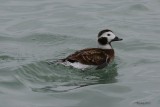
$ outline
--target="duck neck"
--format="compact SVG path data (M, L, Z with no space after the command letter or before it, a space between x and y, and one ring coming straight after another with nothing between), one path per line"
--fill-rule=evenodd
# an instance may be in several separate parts
M102 49L113 49L110 43L108 43L104 45L98 44L98 47Z

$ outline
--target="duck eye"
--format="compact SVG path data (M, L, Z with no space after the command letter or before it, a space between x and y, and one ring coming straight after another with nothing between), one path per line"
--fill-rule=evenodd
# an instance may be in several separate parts
M107 36L110 36L112 34L107 34Z

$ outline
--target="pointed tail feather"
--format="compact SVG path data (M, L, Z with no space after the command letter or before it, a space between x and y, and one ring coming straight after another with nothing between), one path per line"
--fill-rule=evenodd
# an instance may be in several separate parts
M47 62L49 65L54 64L60 64L64 62L66 60L64 59L60 59L56 60Z

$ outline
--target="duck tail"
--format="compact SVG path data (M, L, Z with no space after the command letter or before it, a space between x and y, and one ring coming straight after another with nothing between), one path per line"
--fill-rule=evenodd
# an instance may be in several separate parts
M61 63L65 62L66 59L57 59L59 60L54 60L46 62L50 65L55 64L63 64Z

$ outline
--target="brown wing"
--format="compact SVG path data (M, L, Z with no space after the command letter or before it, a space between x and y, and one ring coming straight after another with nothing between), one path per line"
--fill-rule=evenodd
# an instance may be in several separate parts
M100 65L106 62L106 61L108 57L108 56L104 50L97 48L88 48L90 49L86 49L78 51L73 54L72 54L65 59L71 62L78 62L89 65Z

